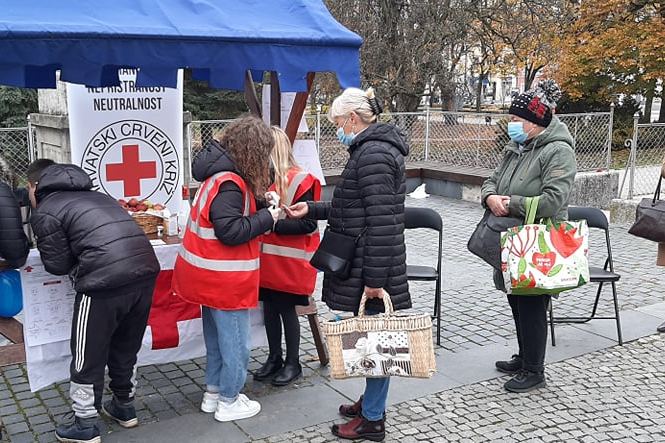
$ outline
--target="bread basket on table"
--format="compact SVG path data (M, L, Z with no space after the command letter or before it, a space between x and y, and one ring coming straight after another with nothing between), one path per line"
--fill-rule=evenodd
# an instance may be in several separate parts
M158 230L158 226L163 226L163 217L153 214L146 212L134 212L130 214L134 220L139 226L143 231L147 235L156 233Z
M433 345L431 317L427 314L411 313L395 313L389 296L384 290L383 299L385 313L371 316L365 315L365 305L367 298L364 293L360 303L358 316L337 321L328 321L323 323L323 331L326 337L330 355L331 375L334 379L342 379L354 377L378 377L395 376L419 378L430 378L436 370L436 363Z

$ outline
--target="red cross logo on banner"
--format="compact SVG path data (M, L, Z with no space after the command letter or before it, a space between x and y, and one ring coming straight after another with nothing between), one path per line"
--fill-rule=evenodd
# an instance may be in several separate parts
M176 322L196 319L201 317L201 310L200 305L188 303L176 296L171 289L171 283L173 270L163 270L159 273L153 295L153 301L149 315L148 324L151 328L152 338L152 350L175 348L179 346L179 334Z
M134 196L141 196L141 179L149 179L157 177L157 165L155 161L149 161L141 162L139 158L139 145L122 145L122 163L110 164L106 164L106 177L107 181L123 181L124 193L125 197Z

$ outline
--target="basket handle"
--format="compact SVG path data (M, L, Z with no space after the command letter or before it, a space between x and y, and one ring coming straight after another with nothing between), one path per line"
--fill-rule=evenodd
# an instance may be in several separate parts
M382 299L384 304L385 312L386 316L389 316L393 314L394 310L390 296L386 291L382 289L383 295ZM368 299L365 293L363 293L360 303L359 308L358 317L365 317L365 305Z

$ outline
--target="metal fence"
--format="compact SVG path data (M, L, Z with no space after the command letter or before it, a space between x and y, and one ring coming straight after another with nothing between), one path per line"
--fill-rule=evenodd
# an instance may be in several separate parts
M31 126L26 127L6 128L0 128L0 154L9 164L12 169L18 176L20 181L24 184L28 166L33 158L33 145Z
M393 123L404 131L410 147L409 161L432 161L460 167L471 167L494 168L500 161L503 149L509 139L506 130L509 114L454 112L443 112L429 109L423 112L383 114L380 121ZM611 161L611 139L613 119L613 108L610 112L577 114L563 114L558 116L568 127L573 137L579 171L609 169ZM323 170L343 168L348 156L346 148L337 141L336 128L323 114L306 115L307 132L298 133L298 138L315 140ZM188 128L190 152L194 154L212 137L219 133L231 120L193 121Z
M639 124L639 115L635 114L634 118L633 137L625 142L631 150L621 187L620 196L627 178L628 186L628 199L636 196L653 194L661 174L661 166L665 158L665 123Z

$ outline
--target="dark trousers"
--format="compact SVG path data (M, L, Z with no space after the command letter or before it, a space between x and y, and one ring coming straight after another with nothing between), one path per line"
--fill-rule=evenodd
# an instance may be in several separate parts
M109 386L115 397L122 402L129 402L133 399L135 391L135 367L149 315L155 281L130 290L124 289L118 295L102 297L91 297L80 292L76 295L71 337L70 396L76 416L84 418L96 416L101 406L105 369L108 365L110 381Z
M264 314L264 320L269 346L269 352L271 356L282 356L282 324L284 327L284 333L286 345L286 362L293 364L299 364L300 332L300 325L295 305L291 304L264 300L263 304Z
M537 372L542 372L544 369L544 361L547 342L547 310L550 300L550 295L534 295L526 296L508 295L508 300L511 307L516 328L519 348L519 355L523 361L523 368L530 371Z

